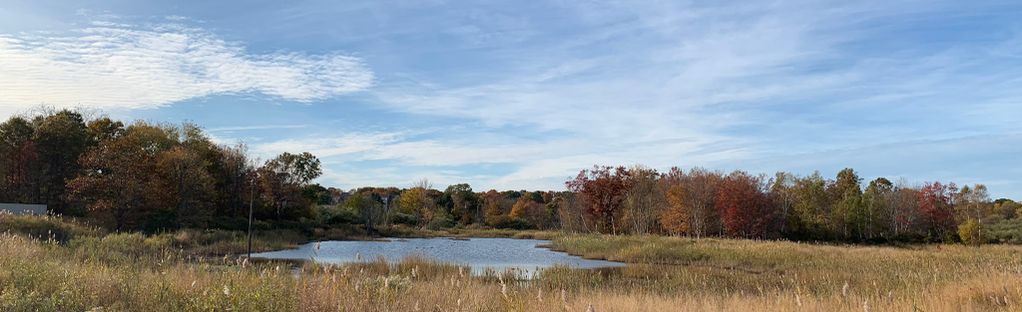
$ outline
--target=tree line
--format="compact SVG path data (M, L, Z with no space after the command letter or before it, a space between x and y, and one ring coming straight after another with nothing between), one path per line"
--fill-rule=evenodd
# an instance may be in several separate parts
M15 116L0 124L0 202L43 203L55 214L88 218L109 229L155 231L184 227L242 229L247 225L248 209L251 204L259 227L321 228L356 226L368 231L395 225L425 228L480 227L523 229L549 229L582 232L647 234L825 241L870 242L909 241L1022 242L1022 207L1010 199L991 200L984 184L959 187L953 183L931 182L915 185L879 177L865 183L853 169L843 169L831 180L817 173L805 176L782 172L769 176L737 171L727 173L699 168L659 171L641 166L625 167L593 166L565 182L566 191L474 191L469 184L455 184L438 191L425 179L406 187L365 187L346 191L313 183L321 174L320 161L309 153L284 153L262 163L249 158L243 145L216 144L194 124L170 125L138 121L128 124L106 118L86 118L77 111L61 110L30 116Z
M285 153L258 165L247 156L243 145L232 146L216 144L197 126L186 123L182 125L156 124L140 121L128 124L105 117L88 120L76 111L61 110L30 117L14 116L0 124L0 202L44 203L53 214L89 218L110 229L154 231L180 227L241 229L247 224L248 208L251 203L257 218L285 223L311 217L321 188L309 183L321 174L319 159L308 153L295 154Z
M772 176L754 175L739 170L728 173L697 168L686 170L675 168L663 173L640 166L628 168L598 166L582 171L565 185L576 197L580 212L573 222L560 221L566 227L608 233L647 233L703 237L707 236L746 238L785 239L806 241L883 242L896 241L963 242L1006 241L1019 242L1022 221L1019 217L1022 207L1011 199L990 200L986 185L959 186L953 183L931 182L915 185L879 177L863 185L863 179L851 168L842 169L833 180L825 178L817 172L805 177L781 171Z

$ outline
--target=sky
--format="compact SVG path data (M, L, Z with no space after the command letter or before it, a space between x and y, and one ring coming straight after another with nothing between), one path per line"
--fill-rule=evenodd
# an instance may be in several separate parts
M264 160L283 152L312 152L322 160L324 172L318 183L347 189L362 186L408 186L425 177L437 188L464 181L477 190L499 189L562 190L566 179L593 165L644 165L662 170L675 166L770 174L777 171L832 176L843 167L855 168L866 181L882 176L912 184L933 181L987 184L993 197L1022 197L1022 1L441 1L96 1L4 0L0 2L0 117L5 118L43 107L75 108L120 119L199 124L220 144L246 143L251 154Z

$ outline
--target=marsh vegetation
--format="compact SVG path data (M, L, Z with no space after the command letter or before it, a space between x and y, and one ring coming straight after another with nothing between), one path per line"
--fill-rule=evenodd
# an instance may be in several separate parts
M160 234L108 233L76 222L55 218L1 216L0 227L0 311L318 311L586 311L591 305L595 311L738 310L784 311L788 310L869 311L1006 311L1019 310L1022 297L1022 248L1013 245L914 245L895 247L808 244L791 242L646 236L553 234L552 248L587 257L629 262L625 268L590 270L556 267L543 270L535 279L525 279L514 273L471 275L468 268L415 257L389 262L379 258L341 265L323 265L312 262L249 262L230 246L242 241L232 233L183 231ZM264 250L290 245L285 240L257 239L257 249ZM39 236L39 232L60 233Z

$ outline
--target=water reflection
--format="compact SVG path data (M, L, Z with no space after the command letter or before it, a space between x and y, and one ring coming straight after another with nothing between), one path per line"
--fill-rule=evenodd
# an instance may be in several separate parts
M322 263L338 264L373 260L379 257L391 260L398 260L412 256L418 256L437 261L470 266L474 274L481 274L488 270L499 272L511 269L518 270L529 275L539 269L560 265L578 268L594 268L621 267L623 263L599 260L592 260L553 251L538 246L551 243L546 240L495 238L452 239L448 238L410 238L408 239L393 239L385 241L327 241L302 245L296 249L259 253L252 256L267 259L310 260Z

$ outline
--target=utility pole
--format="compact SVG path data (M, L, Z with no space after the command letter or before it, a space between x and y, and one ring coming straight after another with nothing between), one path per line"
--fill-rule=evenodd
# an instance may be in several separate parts
M250 203L249 208L247 244L248 245L247 252L247 257L250 261L252 250L252 234L253 212L253 207L255 188L254 190L255 182L254 176L250 183Z

